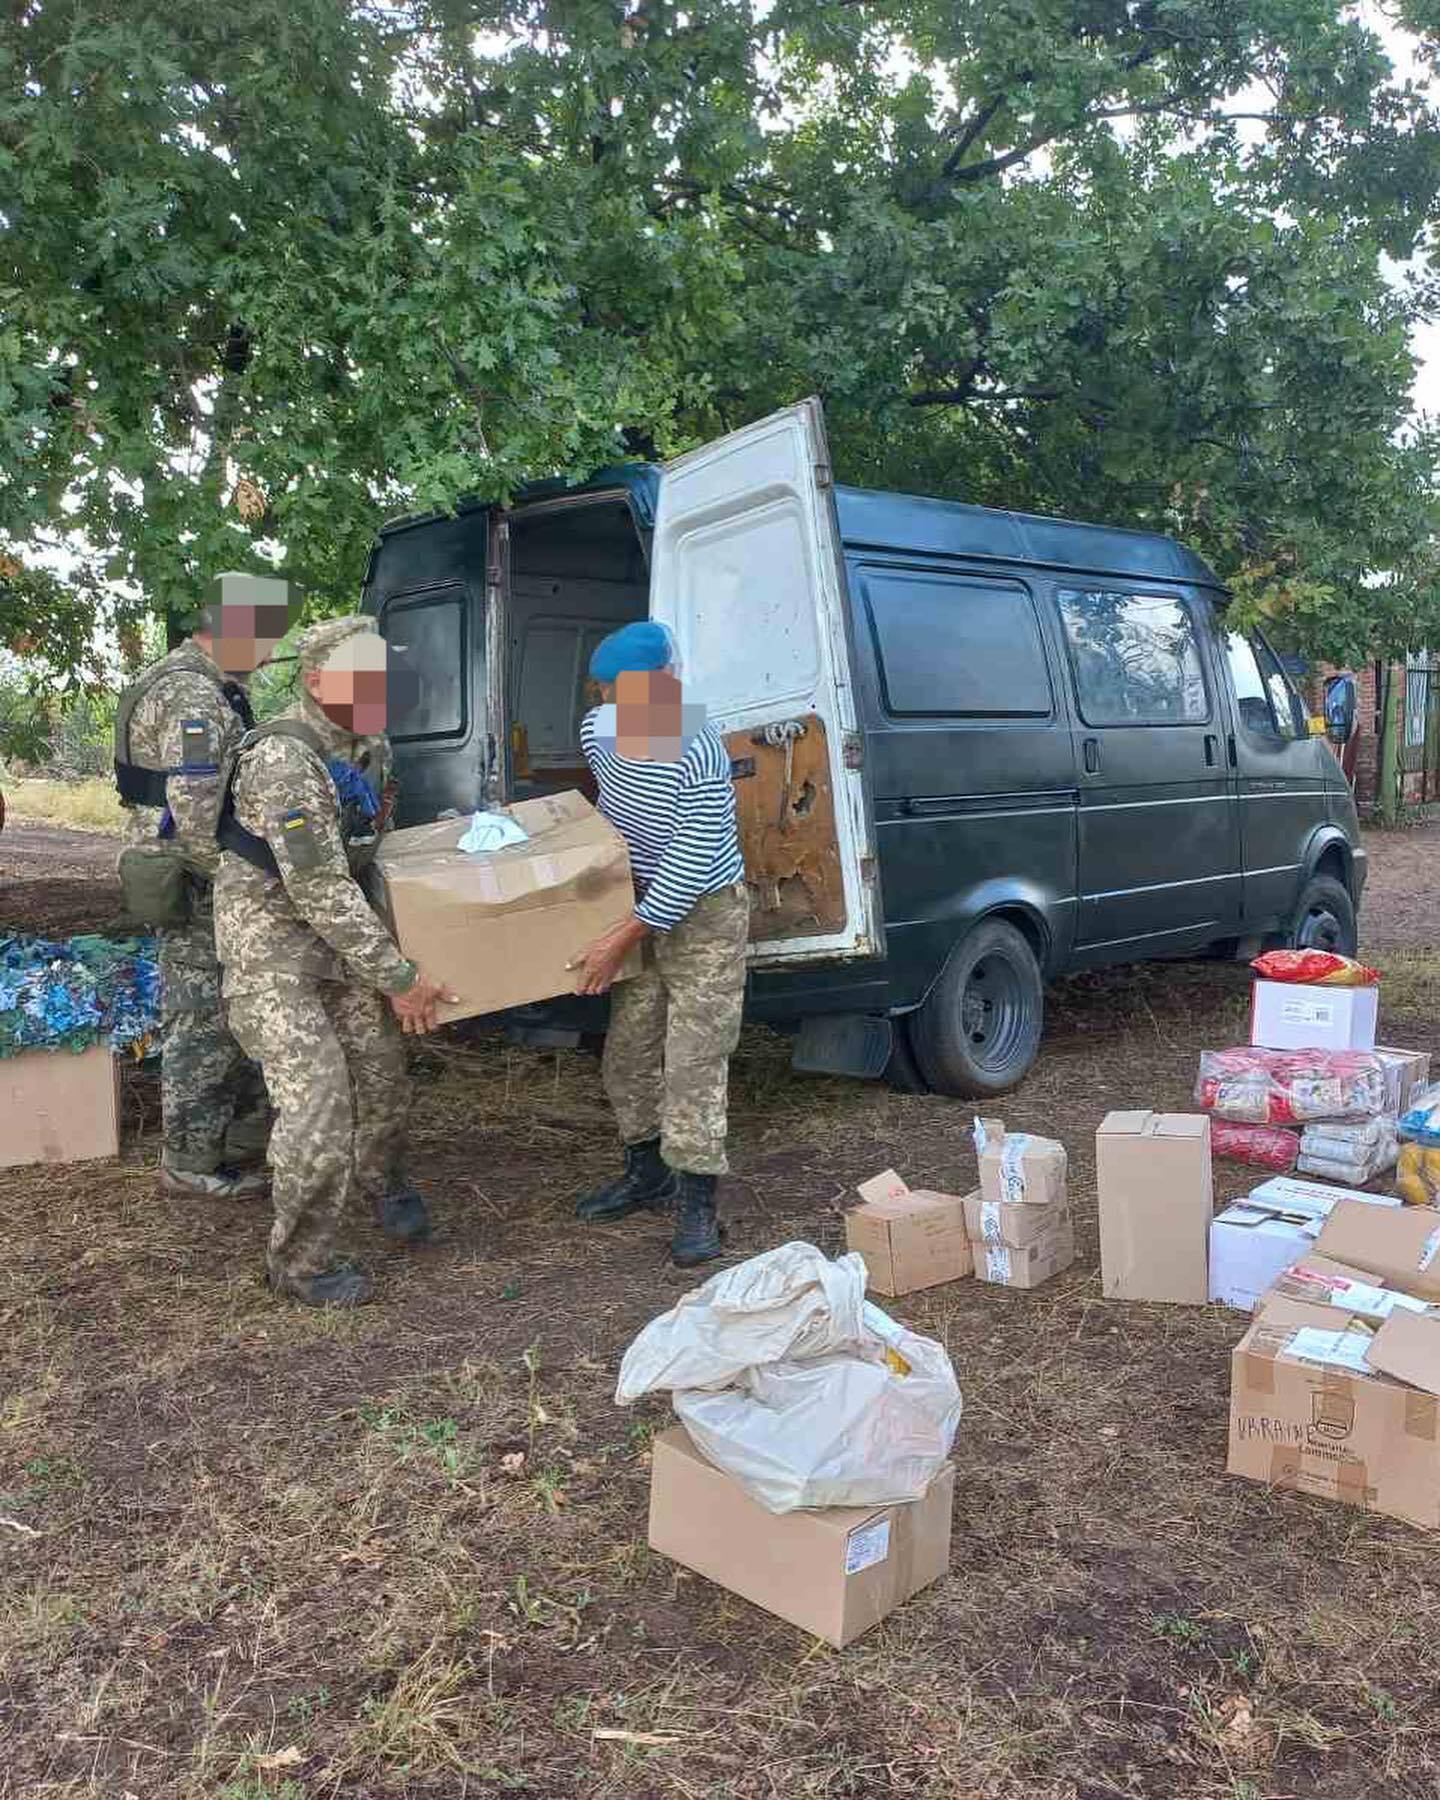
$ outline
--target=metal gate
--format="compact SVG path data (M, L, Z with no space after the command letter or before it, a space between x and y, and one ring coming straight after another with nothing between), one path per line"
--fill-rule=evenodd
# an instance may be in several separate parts
M1404 786L1413 793L1417 787L1421 804L1440 800L1440 664L1416 661L1408 663L1405 670L1404 715L1402 726L1402 766L1406 778Z

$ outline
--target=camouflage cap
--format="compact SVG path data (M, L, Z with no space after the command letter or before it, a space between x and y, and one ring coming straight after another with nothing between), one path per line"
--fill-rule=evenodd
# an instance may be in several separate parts
M340 644L360 633L375 633L377 623L371 616L347 615L322 621L307 628L296 641L295 648L301 672L321 669Z

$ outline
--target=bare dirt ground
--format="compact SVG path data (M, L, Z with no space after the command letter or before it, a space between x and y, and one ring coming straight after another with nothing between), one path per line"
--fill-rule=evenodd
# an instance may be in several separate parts
M1343 1800L1440 1795L1440 1585L1435 1538L1226 1477L1228 1357L1244 1321L1223 1310L1113 1305L1099 1297L1093 1177L1093 1128L1111 1106L1187 1107L1198 1049L1243 1036L1246 974L1236 968L1168 966L1061 984L1037 1073L1003 1108L1009 1123L1066 1139L1079 1218L1080 1262L1031 1295L965 1281L894 1303L893 1311L948 1345L964 1390L952 1572L848 1651L836 1654L646 1550L648 1444L667 1407L620 1412L610 1400L618 1356L637 1328L691 1284L669 1270L657 1222L583 1232L570 1217L571 1196L614 1158L595 1062L446 1035L419 1054L414 1161L443 1227L433 1249L405 1258L360 1231L381 1301L350 1317L314 1316L274 1304L260 1281L266 1213L175 1204L156 1194L154 1080L140 1071L127 1083L132 1141L122 1162L0 1174L0 1794L34 1800L297 1800L488 1795L976 1800ZM737 1256L801 1235L837 1250L853 1183L887 1164L940 1187L974 1184L966 1106L789 1074L781 1042L754 1034L734 1070L735 1166L724 1203ZM1387 1038L1440 1052L1430 832L1375 840L1365 945L1386 965ZM1222 1191L1245 1192L1254 1175L1219 1164ZM0 916L18 924L13 876Z
M33 823L12 814L0 836L0 930L21 928L36 935L66 936L85 931L117 930L121 915L119 888L114 876L117 839L108 834Z

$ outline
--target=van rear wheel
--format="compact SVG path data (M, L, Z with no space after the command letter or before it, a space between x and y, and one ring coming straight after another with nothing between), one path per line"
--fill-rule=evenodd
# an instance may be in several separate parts
M957 1097L989 1097L1011 1090L1028 1073L1038 1051L1043 1021L1043 985L1039 965L1030 944L1014 926L996 918L976 925L957 945L929 996L911 1020L910 1037L916 1061L933 1091Z

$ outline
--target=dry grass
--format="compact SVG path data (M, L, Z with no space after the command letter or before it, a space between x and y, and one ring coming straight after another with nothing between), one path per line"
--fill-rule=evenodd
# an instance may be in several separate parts
M11 778L4 783L7 810L17 822L37 822L96 832L118 832L122 829L123 814L112 782L98 778L69 782L56 780Z
M353 1316L316 1316L274 1304L259 1281L265 1217L156 1199L152 1084L132 1074L129 1101L149 1133L122 1164L0 1176L0 1625L0 1793L8 1800L445 1800L515 1792L557 1800L1118 1800L1341 1800L1435 1795L1440 1608L1433 1539L1391 1523L1227 1479L1223 1472L1229 1353L1241 1321L1216 1309L1112 1306L1098 1293L1092 1129L1110 1105L1185 1106L1198 1047L1233 1039L1244 1023L1243 977L1234 969L1170 967L1063 984L1037 1074L1003 1109L1012 1125L1062 1134L1071 1147L1081 1260L1033 1295L962 1282L896 1303L895 1311L948 1346L964 1388L952 1573L846 1652L835 1653L649 1552L644 1541L650 1440L667 1407L614 1408L614 1365L634 1330L691 1285L668 1269L658 1222L582 1232L569 1199L615 1154L595 1063L451 1033L419 1055L415 1162L444 1229L434 1249L409 1259L360 1234L383 1298ZM738 1254L802 1235L839 1248L842 1205L857 1178L888 1164L946 1186L972 1177L967 1107L787 1073L782 1042L752 1035L735 1069L736 1166L726 1205ZM1388 958L1387 1036L1437 1050L1435 957ZM1243 1190L1247 1172L1220 1166L1223 1191Z

